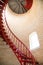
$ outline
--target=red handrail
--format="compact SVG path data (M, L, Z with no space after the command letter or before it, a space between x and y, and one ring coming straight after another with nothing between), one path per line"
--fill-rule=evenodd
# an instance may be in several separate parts
M6 32L7 35L8 35L8 36L11 40L13 43L16 43L16 44L14 44L18 49L19 51L22 52L27 58L31 58L34 63L34 65L35 65L35 59L34 57L28 48L27 47L20 39L18 39L18 37L12 32L11 29L9 28L8 23L7 23L6 16L5 17L6 5L7 5L7 1L6 0L4 0L4 3L5 5L4 5L2 10L4 10L3 16L4 15L4 19L2 18L2 16L0 16L2 19L3 20L2 22L3 22L3 25L4 27L3 28L6 29L4 31L2 29L3 35L5 39L4 32ZM10 33L8 34L8 32ZM9 36L9 35L11 35ZM2 28L2 27L1 27ZM12 38L13 37L13 38Z

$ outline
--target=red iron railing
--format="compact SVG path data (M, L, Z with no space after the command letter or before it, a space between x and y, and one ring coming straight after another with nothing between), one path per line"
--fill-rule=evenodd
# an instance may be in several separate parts
M32 55L30 51L23 42L19 39L18 39L16 35L12 32L7 23L5 12L6 6L8 2L7 0L0 0L0 26L2 34L4 39L13 51L17 57L21 65L28 65L29 63L33 65L36 65L34 56Z

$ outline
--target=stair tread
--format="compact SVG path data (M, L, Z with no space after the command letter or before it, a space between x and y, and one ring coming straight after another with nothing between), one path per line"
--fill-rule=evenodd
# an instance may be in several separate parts
M0 5L3 5L3 8L5 4L4 1L0 0Z
M18 53L19 53L21 54L17 57L21 57L22 59L26 58L27 59L32 59L30 57L26 57L26 56L19 52L19 49L17 52L17 50L13 52Z
M21 57L23 59L31 59L29 60L33 59L22 54L19 54L21 55L17 57Z
M33 63L33 61L31 60L25 60L27 59L24 60L23 58L22 62Z

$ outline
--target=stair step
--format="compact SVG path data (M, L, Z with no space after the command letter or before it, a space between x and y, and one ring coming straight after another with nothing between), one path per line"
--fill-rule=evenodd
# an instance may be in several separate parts
M2 11L0 11L0 15L2 15ZM0 17L1 21L2 19L2 17Z
M26 59L31 60L33 58L28 57L21 53L19 56L20 57L23 59Z
M1 25L2 28L5 26Z
M3 10L1 9L0 9L1 12Z
M32 60L28 60L24 59L20 61L22 61L22 62L33 63L33 61Z
M13 42L10 42L10 46L13 47L15 46L11 43Z
M8 43L11 43L11 41L8 37L8 35L6 39L10 42Z
M1 34L0 32L0 36L1 38Z
M27 56L20 54L22 55L20 55L22 59L26 59L31 60L33 58L25 57Z
M18 51L15 51L13 52L18 54Z
M11 41L9 44L12 49L15 50L17 49L13 43Z
M2 13L2 9L0 7L0 13ZM0 14L0 15L2 18L2 14Z
M0 0L1 3L5 3L1 0Z
M9 38L7 39L9 42L10 45L12 43L10 39Z
M16 50L16 47L11 48L14 50Z
M0 5L3 5L4 8L5 3L1 0L0 1Z
M5 29L2 28L3 32Z
M15 45L11 43L13 42L9 43L12 48L17 48L14 46Z
M3 9L2 5L1 7L0 5L0 9Z
M0 23L3 24L2 20Z
M1 8L3 6L1 5L0 5Z
M5 30L4 33L7 38L9 36L6 34ZM4 29L3 29L4 30Z

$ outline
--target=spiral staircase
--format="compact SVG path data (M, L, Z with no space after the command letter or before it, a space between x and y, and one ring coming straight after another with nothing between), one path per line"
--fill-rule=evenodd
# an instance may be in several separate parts
M15 34L11 31L7 23L5 13L6 6L8 2L8 0L0 0L0 34L3 38L5 42L6 40L6 42L12 50L13 52L16 56L21 65L36 65L36 62L34 57L31 53L30 51L22 41L17 38Z

